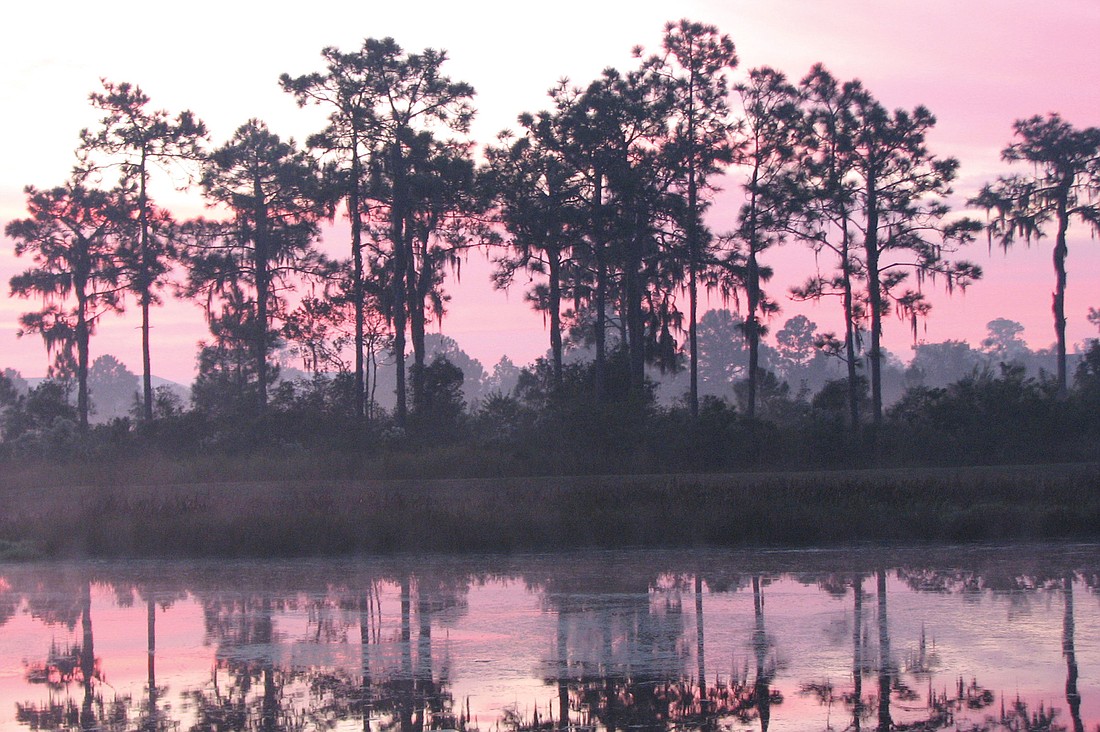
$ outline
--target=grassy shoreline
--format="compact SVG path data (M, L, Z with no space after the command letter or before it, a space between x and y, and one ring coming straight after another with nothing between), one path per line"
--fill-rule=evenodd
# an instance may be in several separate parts
M43 487L26 484L0 486L0 544L1 556L104 557L292 556L408 552L496 552L573 549L582 547L819 546L858 542L896 543L1100 538L1100 463L1041 466L904 469L691 475L646 475L433 480L305 480L172 484L123 484Z

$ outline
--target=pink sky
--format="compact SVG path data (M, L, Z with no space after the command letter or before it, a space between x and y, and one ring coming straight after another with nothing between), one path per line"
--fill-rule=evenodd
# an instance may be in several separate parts
M0 158L0 224L23 215L23 185L55 186L68 177L80 128L97 124L97 116L85 100L103 78L140 84L160 109L191 109L210 126L214 145L220 145L246 118L261 117L278 134L302 139L322 124L320 112L300 109L276 85L280 72L299 74L319 69L322 46L357 47L365 36L392 36L408 50L440 46L449 50L448 74L476 86L478 114L472 138L487 143L519 113L546 106L545 90L563 76L584 85L606 66L630 67L632 46L658 47L664 22L684 17L715 24L735 39L743 72L760 65L776 66L797 81L814 62L822 62L840 79L859 77L888 107L926 105L939 117L929 145L937 154L958 156L963 164L956 188L959 203L1008 167L998 160L1016 118L1056 111L1077 126L1100 125L1100 72L1094 40L1100 36L1100 6L1091 0L1067 0L1054 4L1008 1L885 3L880 0L738 0L632 3L627 14L621 4L573 1L521 6L504 1L459 3L428 0L416 6L320 0L307 6L197 0L180 11L133 0L115 2L109 15L94 5L65 0L50 4L21 3L6 12L10 37L0 47L0 104L6 112ZM978 242L967 255L985 269L986 277L963 296L934 298L935 309L920 337L931 342L954 338L981 341L988 321L1001 316L1021 322L1032 348L1048 347L1054 340L1050 304L1053 276L1048 242L1003 253ZM540 315L528 311L519 285L509 293L491 291L483 256L474 252L464 269L462 283L448 285L454 299L443 330L489 369L504 354L523 364L546 351L549 341ZM207 334L199 308L171 301L154 314L153 373L184 383L193 377L195 344ZM7 280L30 263L17 260L7 239L0 242L0 367L15 367L29 377L43 374L48 362L39 337L15 338L18 315L37 304L8 297ZM1100 307L1100 248L1084 229L1071 230L1067 308L1070 345L1098 335L1085 319L1089 307ZM814 263L803 247L792 243L768 257L777 274L771 289L783 308L772 329L800 311L827 329L838 327L834 302L804 307L785 298L788 285L804 280ZM113 353L138 372L140 364L137 319L107 316L92 342L92 354ZM181 219L203 211L197 193L178 193L162 178L156 193ZM912 341L906 323L887 322L885 344L906 359ZM716 205L709 221L717 232L733 227L733 207ZM347 244L335 240L327 247L341 254ZM726 188L739 184L734 170Z

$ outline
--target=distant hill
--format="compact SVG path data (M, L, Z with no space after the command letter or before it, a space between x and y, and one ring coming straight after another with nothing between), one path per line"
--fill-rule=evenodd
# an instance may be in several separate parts
M94 424L102 424L119 417L129 416L131 408L140 393L140 381L125 378L99 384L90 381L90 388L93 412L90 416L90 422ZM152 384L154 389L166 387L172 390L185 404L189 404L191 391L189 386L164 378L152 374ZM44 377L22 377L28 389L33 389L47 379Z

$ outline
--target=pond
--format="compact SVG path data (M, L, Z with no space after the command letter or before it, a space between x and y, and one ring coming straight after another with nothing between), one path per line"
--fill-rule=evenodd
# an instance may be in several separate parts
M0 732L29 729L258 730L518 729L985 730L1100 730L1100 545L1033 544L1015 546L882 548L810 551L591 551L566 554L462 557L412 556L279 561L0 563Z

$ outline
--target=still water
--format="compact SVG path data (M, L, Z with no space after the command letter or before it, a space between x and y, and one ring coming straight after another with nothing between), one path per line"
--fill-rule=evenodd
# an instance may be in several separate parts
M990 547L753 552L638 551L458 558L416 557L329 560L0 564L0 732L29 729L192 730L586 729L919 730L1099 730L1100 721L1100 545L1026 545Z

